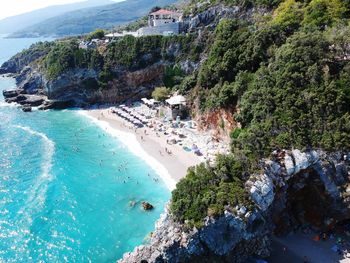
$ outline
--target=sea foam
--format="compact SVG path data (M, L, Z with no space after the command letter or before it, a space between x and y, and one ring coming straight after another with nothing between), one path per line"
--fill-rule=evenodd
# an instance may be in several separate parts
M18 108L20 105L16 103L9 103L2 101L0 101L0 108Z
M44 145L44 152L42 153L43 159L41 165L41 174L37 178L32 188L27 200L27 205L19 212L23 214L30 224L32 220L30 215L40 210L44 205L49 182L51 182L53 179L51 172L53 157L55 150L55 143L51 140L43 133L35 131L28 127L16 125L15 128L20 129L34 136L39 137L42 141Z
M156 171L156 172L164 182L169 190L175 189L176 183L174 179L170 175L168 171L158 160L151 156L143 149L141 145L136 138L135 134L121 131L112 127L108 122L100 120L90 115L84 110L78 110L77 113L88 118L89 119L98 126L113 137L119 139L121 143L123 143L132 153L148 163L151 168Z

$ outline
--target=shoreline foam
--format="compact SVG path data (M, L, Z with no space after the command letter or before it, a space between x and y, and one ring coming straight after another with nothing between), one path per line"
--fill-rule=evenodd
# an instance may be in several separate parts
M41 174L37 178L35 182L32 186L30 190L30 194L26 202L26 206L22 208L19 212L19 214L25 214L25 219L28 220L28 225L32 224L32 215L33 211L37 211L41 209L46 201L46 197L48 189L48 184L55 178L52 174L53 158L55 151L55 142L48 138L46 134L36 131L27 126L15 125L14 124L13 128L19 129L28 133L33 136L39 137L43 143L43 147L45 150L45 154L43 154L43 158L41 165Z
M122 143L135 155L145 161L159 176L163 181L169 190L172 191L176 186L176 181L172 177L169 172L167 168L158 160L148 153L142 146L137 139L136 135L134 133L123 131L112 126L108 121L104 120L100 120L93 116L87 111L83 110L78 110L77 113L91 120L95 124L102 129L108 133L113 137L118 139Z

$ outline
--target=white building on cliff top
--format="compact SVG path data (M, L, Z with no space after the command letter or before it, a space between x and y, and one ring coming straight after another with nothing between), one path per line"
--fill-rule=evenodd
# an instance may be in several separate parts
M182 14L180 13L167 10L163 9L158 10L158 11L150 13L148 17L148 27L143 27L138 30L139 36L156 35L176 35L180 33L180 22L182 18Z
M166 24L179 22L182 15L182 14L175 12L163 9L158 10L158 11L150 13L148 17L148 26L150 27L154 27Z
M154 35L166 35L164 36L172 35L176 35L180 33L180 23L182 20L182 14L180 13L164 9L160 9L160 10L150 13L148 17L148 27L143 27L139 29L135 32L128 32L124 31L123 33L112 33L105 36L111 38L121 37L127 35L132 35L136 37Z

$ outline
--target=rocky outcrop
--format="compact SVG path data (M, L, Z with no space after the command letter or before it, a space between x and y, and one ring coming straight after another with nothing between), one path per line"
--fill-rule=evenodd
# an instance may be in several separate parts
M15 89L13 90L4 90L3 92L3 96L6 98L13 98L18 96L22 94L24 94L24 90L19 89Z
M4 95L6 103L17 103L21 105L31 106L35 106L34 107L42 105L47 98L46 96L32 95L24 94L20 94L16 96L7 97L9 96Z
M32 111L32 107L28 106L23 106L22 109L23 112L31 112Z
M141 204L143 209L146 210L152 210L154 208L153 205L145 201L144 200Z
M35 95L46 96L42 102L40 109L45 109L52 108L59 109L72 106L83 106L96 103L119 103L128 100L136 100L150 95L156 85L161 85L164 71L164 63L157 63L140 70L132 71L119 71L113 81L110 81L108 87L104 89L97 89L98 85L97 81L99 72L92 69L73 69L65 73L54 79L48 79L40 68L34 65L25 67L16 77L17 85L18 89L14 90L4 91L3 94L7 102L16 102L22 104L22 101L27 100L22 96Z
M246 184L246 189L250 194L254 207L250 210L243 206L229 209L219 218L205 218L205 226L200 229L186 230L186 226L175 221L167 209L156 224L156 228L149 240L148 244L138 247L131 253L126 253L119 263L134 262L175 262L244 262L251 256L264 257L269 255L270 239L271 235L287 233L295 228L306 225L311 225L322 230L330 229L337 223L350 218L350 153L341 153L327 154L321 151L312 151L302 152L298 150L290 151L275 151L271 159L261 161L261 173L252 174Z
M249 20L253 19L253 14L257 13L262 14L266 14L270 12L269 10L261 8L257 9L257 8L246 9L239 6L226 6L222 4L218 4L206 9L206 10L195 15L190 17L184 21L181 27L181 31L190 32L196 32L204 28L209 28L214 29L217 25L222 19L234 19ZM200 4L202 3L198 3L197 6L198 9L201 9Z
M232 18L237 16L241 10L241 8L237 6L231 7L227 7L223 5L216 5L190 18L187 25L188 29L187 30L191 32L198 30L198 28L203 27L210 26L215 27L221 19L228 18Z
M259 213L255 213L251 214L247 217L235 215L229 212L225 212L225 215L217 219L206 218L205 227L199 230L195 229L188 231L184 231L184 226L174 221L169 211L167 210L157 222L155 232L150 236L149 244L142 246L136 248L134 252L125 254L119 263L126 262L160 262L195 262L244 262L252 253L262 257L269 255L269 232L268 225L263 224L263 219Z
M350 219L350 199L348 195L350 191L350 159L348 153L341 153L327 154L323 152L312 151L304 152L298 150L294 150L290 152L275 152L275 160L269 162L265 172L274 183L274 192L275 198L268 208L275 226L274 233L279 234L287 233L296 227L302 225L311 225L320 229L325 230L331 229L334 225L346 219ZM262 200L266 200L262 195Z

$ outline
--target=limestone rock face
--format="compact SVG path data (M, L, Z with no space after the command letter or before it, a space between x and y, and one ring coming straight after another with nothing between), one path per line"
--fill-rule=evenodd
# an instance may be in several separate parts
M167 262L171 263L190 262L245 262L250 256L259 257L268 256L269 252L271 233L277 234L288 233L296 227L304 225L312 225L322 230L327 230L337 223L350 218L350 161L348 157L350 153L326 153L322 151L312 151L302 152L298 150L286 151L274 151L272 158L261 162L262 174L252 174L246 184L246 189L255 205L255 208L248 210L245 206L236 207L235 212L225 211L224 215L216 219L208 217L204 219L205 226L200 229L186 230L184 225L174 220L168 208L156 224L156 228L149 240L148 244L138 247L132 253L126 253L119 263L149 262Z
M189 27L189 31L193 31L202 26L214 25L218 23L221 20L219 19L236 17L240 10L240 8L236 6L234 7L227 7L223 5L217 5L213 7L212 7L205 11L197 15L190 19L188 27Z
M272 203L274 199L274 186L272 180L268 175L264 174L260 176L259 175L258 180L255 181L250 189L251 198L262 211L266 211L267 209Z
M54 108L59 109L72 106L83 106L96 103L119 103L128 100L137 100L143 97L150 95L156 85L161 85L165 65L161 63L157 63L140 70L134 71L120 71L117 75L114 80L109 83L109 87L105 89L97 89L97 81L99 72L92 69L73 69L65 73L54 79L47 79L41 69L36 65L27 66L16 77L17 85L18 89L14 90L4 91L3 94L8 102L15 102L19 103L22 99L23 94L45 96L45 99L38 106L42 105L41 109L45 109Z

